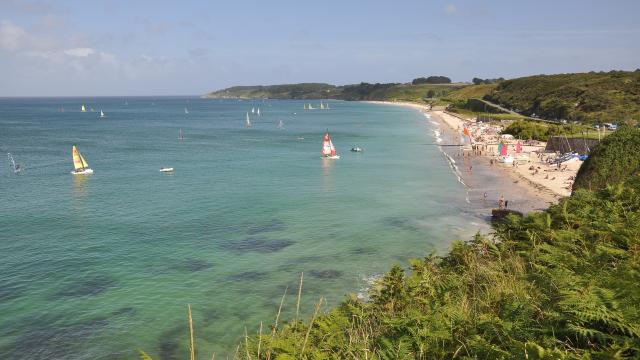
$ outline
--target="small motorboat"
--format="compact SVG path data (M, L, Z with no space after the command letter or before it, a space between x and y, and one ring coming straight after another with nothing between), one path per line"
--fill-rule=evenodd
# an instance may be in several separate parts
M165 173L169 173L174 171L174 168L172 167L161 167L159 171Z
M360 147L359 147L355 146L357 147L352 147L350 151L353 152L361 152L364 150Z

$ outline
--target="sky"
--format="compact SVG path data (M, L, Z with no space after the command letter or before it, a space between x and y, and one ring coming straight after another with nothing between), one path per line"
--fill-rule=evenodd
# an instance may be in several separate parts
M90 1L0 0L0 96L197 95L234 85L261 85L306 82L324 82L339 85L363 82L407 82L419 76L444 75L455 81L469 81L473 78L509 78L546 73L624 70L640 69L640 1L636 0L444 0L368 0L198 1L96 0Z

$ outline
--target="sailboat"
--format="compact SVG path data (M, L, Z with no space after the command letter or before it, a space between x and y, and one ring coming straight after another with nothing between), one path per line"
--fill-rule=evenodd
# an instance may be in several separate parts
M246 120L245 127L249 128L253 126L252 125L249 115L248 111L246 114Z
M8 159L10 164L10 168L13 170L14 174L17 174L21 172L22 170L22 166L21 168L20 164L16 164L11 154L9 153L7 153Z
M179 140L182 140L180 141L184 140L183 132L181 128L179 130Z
M257 108L257 115L260 116L260 108Z
M335 148L331 140L328 130L325 134L323 141L322 150L321 149L322 158L327 159L340 159L340 157L337 153Z
M84 104L82 105L81 106L81 112L86 112L86 109Z
M325 109L330 109L328 101L325 105Z
M187 108L185 106L184 111L184 113L187 114L189 114L189 112Z
M320 103L320 109L324 110L325 108L325 107L322 101Z
M500 155L498 159L498 162L507 164L511 164L515 161L514 160L513 156L509 155L508 152L508 145L503 143L500 143L498 147L498 152L499 150Z
M277 125L278 129L284 129L284 122L281 120L279 120L278 127Z
M94 112L94 111L93 107L90 107L90 112Z
M73 158L74 170L70 173L74 175L79 175L92 174L93 170L89 168L89 166L87 162L77 149L75 145L72 148L72 156Z
M107 117L103 111L101 109L100 111L100 118L105 118Z
M306 110L308 109L306 102L304 105L303 103L303 109Z
M255 109L253 106L251 112L253 114L255 113Z
M315 109L309 102L308 107L307 109L311 110Z

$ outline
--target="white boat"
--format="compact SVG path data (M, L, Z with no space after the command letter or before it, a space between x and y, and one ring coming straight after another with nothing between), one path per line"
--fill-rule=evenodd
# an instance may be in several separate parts
M257 115L260 116L260 108L257 108Z
M174 171L174 168L170 167L163 167L158 171L165 173L169 173Z
M359 147L355 146L357 147L352 147L351 150L353 152L363 152L363 149L360 147Z
M189 114L189 112L187 108L185 106L184 111L184 113L187 114Z
M93 170L89 166L84 157L80 154L75 145L72 148L72 154L74 169L70 174L77 175L81 175L92 174Z
M82 105L81 106L81 112L86 112L86 109L84 104Z
M320 109L323 109L324 111L325 107L322 101L320 103Z
M251 112L253 114L255 113L255 109L253 106Z
M248 111L246 114L246 120L245 127L249 128L253 126L252 125L249 115Z
M10 166L10 167L14 173L15 174L17 174L21 172L23 168L22 168L20 164L16 164L11 154L9 153L7 153Z
M100 118L105 118L107 117L103 111L101 109L100 111Z
M310 104L308 104L308 108L306 109L311 110L316 109Z
M335 148L331 140L329 132L327 131L323 139L323 143L321 152L322 158L327 159L340 159L340 157L337 153Z

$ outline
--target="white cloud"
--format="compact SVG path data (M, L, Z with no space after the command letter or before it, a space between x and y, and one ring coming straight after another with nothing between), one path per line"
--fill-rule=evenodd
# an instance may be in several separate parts
M84 48L75 48L64 50L64 53L70 56L77 57L89 57L87 56L94 54L96 51L94 49L86 47L82 47Z
M453 4L448 4L445 8L444 10L447 15L452 15L456 13L457 11L457 7Z
M0 50L8 51L13 52L17 51L25 46L29 39L27 32L22 28L14 24L10 21L4 20L0 22Z

